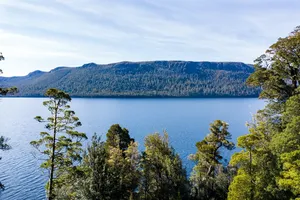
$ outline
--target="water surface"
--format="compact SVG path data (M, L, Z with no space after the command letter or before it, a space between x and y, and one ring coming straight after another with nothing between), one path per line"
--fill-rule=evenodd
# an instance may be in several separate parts
M143 148L143 141L146 135L156 132L162 133L165 129L169 134L170 142L181 156L186 167L190 171L192 163L187 159L188 155L196 151L195 144L197 141L202 140L209 131L209 124L216 119L220 119L229 123L229 130L232 134L232 138L235 143L237 136L247 133L246 122L251 120L253 114L259 109L264 108L265 102L252 98L228 98L180 99L98 99L76 98L72 100L71 106L81 121L83 125L80 130L86 132L90 139L95 132L104 136L106 132L112 124L117 123L129 129L131 137L133 137L139 142L141 151ZM39 98L3 98L0 102L0 134L10 138L9 144L14 148L4 152L0 151L2 158L0 162L0 179L6 186L6 190L0 194L0 199L8 199L17 200L30 199L34 200L45 199L45 194L44 187L46 180L47 174L39 168L40 161L35 158L35 151L29 144L30 140L35 140L39 138L39 132L44 130L43 125L35 121L33 118L38 115L49 117L48 111L41 103L47 99ZM227 158L231 155L225 153Z

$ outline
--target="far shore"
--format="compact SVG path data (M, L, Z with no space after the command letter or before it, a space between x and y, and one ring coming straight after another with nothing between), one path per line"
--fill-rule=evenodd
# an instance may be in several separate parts
M72 98L88 98L101 99L105 98L106 99L218 99L227 98L225 99L232 98L260 98L257 96L79 96L75 95L73 96L71 95ZM10 96L1 96L0 98L46 98L46 97L41 95L31 96L23 96L14 95Z

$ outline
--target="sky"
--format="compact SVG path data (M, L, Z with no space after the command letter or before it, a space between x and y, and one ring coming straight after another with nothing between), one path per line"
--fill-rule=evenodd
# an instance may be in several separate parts
M294 0L0 0L0 51L5 56L5 61L0 61L0 67L4 72L3 76L23 76L35 70L47 71L60 66L76 67L91 62L102 64L125 61L178 60L201 61L234 61L251 63L279 38L287 36L296 26L300 25L300 0Z

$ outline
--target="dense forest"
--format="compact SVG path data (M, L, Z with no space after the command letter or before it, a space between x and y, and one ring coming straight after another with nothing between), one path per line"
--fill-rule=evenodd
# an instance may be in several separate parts
M231 140L231 136L228 124L221 120L216 120L210 124L209 131L205 138L200 139L195 144L198 150L189 157L196 163L190 175L186 174L181 159L169 142L168 134L152 133L145 138L143 151L139 152L138 145L130 135L129 130L117 124L112 125L107 132L105 141L96 133L91 139L87 147L83 148L82 141L87 140L86 134L78 131L77 127L82 125L79 119L71 109L70 104L71 98L69 94L59 89L48 89L45 94L48 98L43 104L49 112L49 117L36 116L36 120L41 123L45 123L45 130L40 131L40 137L30 143L34 147L47 159L40 166L49 172L49 180L46 185L47 199L118 200L138 199L143 200L178 200L182 199L203 200L300 200L300 87L300 27L294 30L289 36L280 39L255 61L254 71L247 80L247 84L254 87L262 87L260 98L268 100L267 106L256 114L252 122L248 124L249 133L239 137L236 146ZM222 151L230 151L239 146L240 151L233 154L229 163L225 162L222 157ZM3 137L0 141L0 147L4 147L7 141Z
M35 71L23 77L14 77L8 78L4 77L0 77L0 86L5 87L16 86L19 90L18 96L43 96L48 88L58 88L68 93L72 96L89 97L107 97L114 96L137 97L257 97L260 91L258 87L250 87L246 86L245 81L254 70L253 66L241 63L225 62L197 62L175 61L154 61L152 62L125 62L103 65L98 65L93 63L87 64L76 68L60 67L48 72Z

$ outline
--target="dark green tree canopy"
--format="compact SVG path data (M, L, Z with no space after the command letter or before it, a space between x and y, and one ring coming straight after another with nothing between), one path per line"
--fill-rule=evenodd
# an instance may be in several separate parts
M139 188L141 197L141 199L152 200L160 199L161 200L168 200L187 199L189 194L188 181L186 176L186 172L182 164L182 162L178 154L175 150L169 143L168 135L165 131L164 135L160 135L159 133L151 134L145 138L145 150L143 154L141 162L142 172L143 177Z
M137 194L137 188L140 179L139 162L139 153L137 143L131 141L124 151L119 146L119 144L113 141L112 145L108 144L108 137L106 142L101 141L101 138L96 135L94 135L92 139L92 144L88 146L86 154L84 157L81 167L85 170L84 177L79 178L77 187L74 192L78 194L76 199L101 200L124 200L133 199ZM117 129L120 130L128 130L126 129ZM112 131L113 127L109 130ZM128 131L126 131L127 135Z
M248 77L247 83L252 86L260 86L263 90L260 95L260 98L280 100L278 101L284 101L288 98L296 93L296 89L298 88L300 79L300 70L299 72L300 64L300 27L297 27L290 35L284 38L279 38L277 42L269 47L269 48L265 53L255 60L255 72Z
M0 136L0 150L7 150L11 148L11 146L7 144L8 139L2 136Z
M261 89L252 87L247 87L245 82L248 77L254 70L252 66L243 63L219 62L200 62L178 61L151 61L149 62L123 62L104 65L90 64L86 64L81 67L61 67L54 69L49 72L35 71L30 73L26 76L20 77L1 77L3 87L17 86L20 91L19 96L43 96L45 92L48 88L57 88L67 92L72 96L85 97L105 97L109 96L114 97L202 97L257 97Z
M219 120L215 120L214 122L210 124L210 133L201 141L196 143L196 147L197 147L199 153L201 153L201 157L203 156L208 163L215 164L220 164L220 161L224 158L221 156L221 152L220 150L223 146L226 149L231 150L235 147L234 143L230 141L231 137L231 135L228 131L228 125L226 122Z
M230 164L238 167L238 171L231 184L228 195L229 200L249 199L250 200L282 200L299 199L300 189L299 175L300 173L299 160L300 156L299 135L300 128L299 127L300 114L299 110L300 102L299 98L300 64L300 27L297 27L290 35L284 38L279 38L277 42L269 47L267 51L255 61L255 72L248 78L247 83L253 86L259 86L263 88L259 98L269 99L267 106L256 114L252 123L249 123L249 134L238 137L238 146L244 149L232 156Z
M134 138L130 138L129 132L126 128L122 128L119 124L113 124L108 131L106 135L107 139L106 144L113 147L117 147L118 146L122 151L126 150L130 143L130 142L134 142Z

